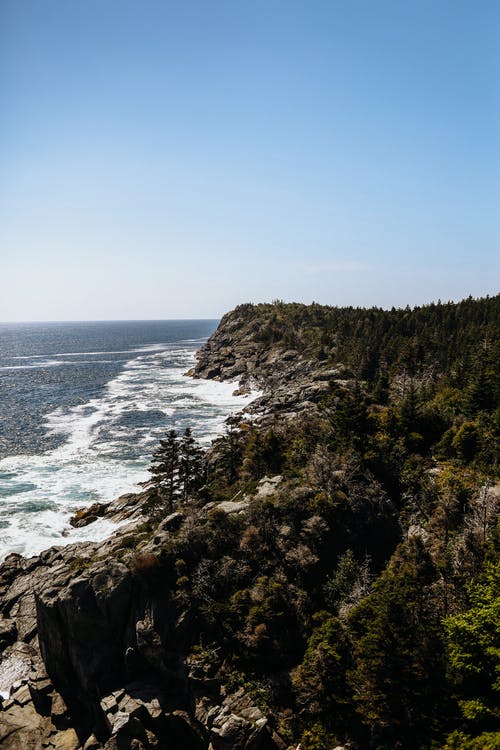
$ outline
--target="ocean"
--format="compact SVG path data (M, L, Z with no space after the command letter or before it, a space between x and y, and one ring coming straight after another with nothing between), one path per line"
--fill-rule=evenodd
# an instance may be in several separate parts
M189 425L200 443L206 446L221 431L228 415L243 408L252 398L232 395L236 384L191 379L183 374L195 364L195 353L217 326L215 320L41 323L0 324L0 560L13 551L27 556L37 554L48 547L86 539L99 540L108 535L115 526L104 518L82 529L72 529L67 521L77 508L114 499L122 494L139 490L138 483L147 479L151 455L165 431L173 428L181 432Z

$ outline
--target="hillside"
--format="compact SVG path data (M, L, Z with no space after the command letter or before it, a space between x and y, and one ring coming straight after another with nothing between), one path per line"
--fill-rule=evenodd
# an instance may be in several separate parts
M143 515L107 542L54 549L28 561L12 554L0 570L0 671L9 663L20 679L0 712L0 748L146 749L283 750L330 750L339 746L356 750L486 750L500 747L498 700L499 575L497 518L500 497L498 446L500 428L498 354L500 305L498 297L403 310L359 310L289 304L243 305L228 313L200 353L193 376L235 381L235 388L257 388L263 392L247 413L239 415L190 474L189 494L181 490L180 471L172 469L170 495L153 473L152 486L135 500Z
M279 411L294 403L301 408L306 400L317 402L326 391L328 380L365 380L370 386L382 388L391 383L397 397L409 385L435 384L442 380L458 390L471 385L471 368L477 376L490 371L489 379L499 359L500 304L498 297L477 300L470 298L459 303L433 304L412 309L344 308L276 302L272 304L241 305L223 317L217 330L200 351L194 374L200 377L239 381L243 387L256 387L266 390L265 398L255 405ZM497 389L498 385L488 381L488 385Z

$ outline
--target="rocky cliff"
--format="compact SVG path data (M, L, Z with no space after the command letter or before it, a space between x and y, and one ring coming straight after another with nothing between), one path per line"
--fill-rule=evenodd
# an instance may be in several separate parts
M285 748L264 714L241 689L229 691L189 652L196 629L190 621L190 613L175 600L172 582L176 577L172 562L163 558L171 537L177 536L185 523L195 524L197 512L188 519L179 511L164 519L153 531L142 532L130 524L103 544L85 543L52 549L28 560L11 554L0 568L0 688L9 690L9 695L2 703L0 713L0 747L6 750L36 750L53 747L62 750L174 748L190 750L238 748ZM215 508L213 504L200 513L206 514Z
M443 615L464 610L468 581L480 573L486 555L492 555L500 489L489 481L498 462L492 451L495 356L471 370L476 343L490 324L490 301L414 311L368 311L296 305L241 306L227 315L201 351L191 376L233 381L236 388L262 391L250 407L251 417L218 441L205 460L205 484L197 495L160 520L147 516L148 493L125 496L109 506L93 506L72 521L80 526L105 513L124 524L108 541L54 548L28 560L13 554L0 566L0 722L0 750L285 750L301 742L304 750L331 750L340 742L354 749L445 747L446 733L467 724L460 723L461 680L455 681L446 659ZM410 371L410 388L404 398L387 384ZM492 690L484 679L482 700L492 702ZM459 358L469 346L465 367ZM481 731L493 731L490 718ZM453 377L439 380L449 367ZM417 336L433 338L422 346Z
M164 557L171 537L179 536L186 521L184 513L175 513L153 527L140 510L147 496L125 496L109 506L93 506L72 519L73 526L88 523L103 514L127 524L104 543L84 543L54 548L28 560L13 554L0 566L0 690L5 695L0 707L0 749L5 750L74 750L172 748L181 750L278 749L286 747L267 717L242 688L228 688L191 654L197 629L190 620L189 608L179 606L173 587L176 575L173 561ZM195 377L241 380L241 388L257 387L264 391L257 408L262 415L272 399L286 407L319 395L322 381L309 382L304 359L296 352L287 352L284 358L268 355L250 339L244 343L245 330L240 330L231 350L223 346L239 321L226 317L221 327L200 354ZM212 503L199 510L190 510L189 526L216 509L223 513L243 512L241 503ZM301 383L290 387L294 373L301 373ZM281 364L282 383L274 365Z
M269 325L259 306L241 305L223 317L216 331L197 354L197 365L188 373L194 377L235 382L242 393L254 390L261 392L249 406L247 412L259 416L260 420L289 418L301 413L314 411L317 403L329 390L329 383L333 381L344 383L351 379L351 372L334 356L319 358L312 347L302 345L295 349L286 338L270 339ZM272 305L260 306L267 311L274 309Z

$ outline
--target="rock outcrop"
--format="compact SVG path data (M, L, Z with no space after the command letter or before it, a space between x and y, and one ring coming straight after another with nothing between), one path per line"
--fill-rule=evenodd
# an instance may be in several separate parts
M177 606L171 586L168 564L158 564L170 534L177 534L187 520L183 512L174 512L148 533L141 532L141 507L148 498L148 491L135 495L125 495L112 502L81 510L70 522L77 528L105 516L121 525L113 537L104 542L75 544L49 550L29 560L12 554L0 568L0 691L6 696L0 708L0 750L140 750L166 748L185 750L283 750L286 746L267 717L241 688L231 691L211 674L207 675L189 655L190 625L188 613ZM238 309L224 317L218 329L200 351L193 377L234 381L242 392L257 388L262 392L249 408L258 420L289 418L313 408L328 390L330 380L343 377L343 369L324 366L306 353L263 341L258 323ZM199 513L245 514L252 499L239 494L230 500L208 503ZM260 499L274 493L282 477L263 479L255 492ZM165 581L158 585L159 570Z
M400 354L416 357L415 330L419 331L431 354L421 357L420 378L439 371L429 359L464 364L463 342L470 341L470 362L479 336L473 332L454 339L461 357L442 343L454 328L440 310L419 310L409 327L406 311L319 310L319 306L277 304L260 306L243 305L227 315L200 352L191 376L234 382L238 391L261 391L239 420L241 429L216 442L207 457L200 497L153 524L140 511L151 499L149 490L77 512L72 525L79 527L105 516L120 526L106 542L75 544L48 550L30 560L11 554L0 567L0 750L292 750L284 739L300 739L308 747L349 748L443 745L438 732L461 723L458 714L441 717L441 708L458 686L433 675L446 663L434 616L444 611L439 581L451 555L442 545L443 518L449 519L439 493L422 483L423 510L410 492L399 493L419 466L431 478L444 467L431 467L433 456L420 454L424 435L404 430L400 397L391 403L391 395L408 376L398 371ZM464 602L463 571L474 571L493 525L499 484L457 504L454 556L462 568L444 594ZM386 641L377 639L391 624L392 609L396 618L396 673L379 672L379 663L387 657ZM459 410L439 440L452 449L466 418ZM429 665L405 642L404 632L431 644ZM276 420L282 445L263 460L260 451ZM399 670L409 655L417 655L417 690ZM369 601L349 631L350 612L369 594ZM361 639L356 642L357 626L374 648L370 663ZM381 396L366 408L363 383ZM357 398L363 414L345 419ZM378 320L370 352L364 337ZM331 395L326 418L319 413L324 395ZM365 702L367 686L380 704ZM381 570L384 586L370 585ZM414 597L429 602L414 611ZM444 387L446 407L455 400ZM266 428L252 430L251 421ZM392 701L402 692L405 702ZM437 311L436 326L428 325Z
M176 748L184 750L269 750L286 747L263 713L241 689L231 693L186 654L190 626L185 613L177 608L168 585L158 585L156 565L171 534L176 534L187 518L183 512L172 513L148 534L141 532L136 523L129 524L105 542L76 544L50 550L27 560L13 553L0 567L0 690L5 697L0 706L0 749L5 750L107 750ZM198 512L234 512L213 502ZM279 477L262 482L263 494L279 481ZM249 499L241 498L237 510L243 512ZM168 580L168 564L161 574ZM123 508L123 499L115 505Z
M235 382L237 392L261 391L260 395L247 407L246 412L258 416L259 421L289 418L301 413L314 411L317 403L330 389L330 381L336 381L345 384L351 375L341 363L332 367L331 362L321 362L309 352L286 347L284 340L271 343L265 338L260 318L251 307L242 305L223 317L217 329L197 354L197 364L188 374L193 377Z

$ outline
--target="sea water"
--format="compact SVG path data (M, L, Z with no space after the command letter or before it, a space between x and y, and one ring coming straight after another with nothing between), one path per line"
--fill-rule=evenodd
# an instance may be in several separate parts
M218 321L158 321L0 324L0 560L11 552L33 555L50 546L86 539L99 540L108 535L115 526L105 518L81 529L72 529L67 522L76 509L93 503L109 501L122 494L139 490L138 483L146 480L152 453L167 430L175 429L180 433L189 426L200 443L206 446L221 430L229 413L241 410L252 398L232 395L236 384L197 380L184 375L195 363L195 352L215 328Z

